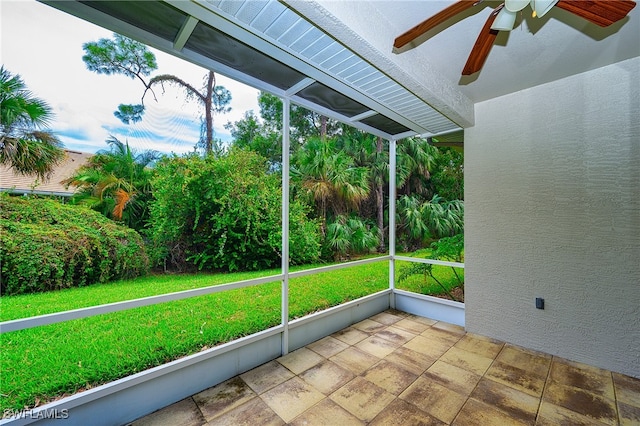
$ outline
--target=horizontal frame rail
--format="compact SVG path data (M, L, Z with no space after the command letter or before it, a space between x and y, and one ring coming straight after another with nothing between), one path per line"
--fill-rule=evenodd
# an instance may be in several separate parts
M0 322L0 334L79 319L153 305L238 289L283 280L285 274L277 274L264 277L224 284L216 285L170 293L94 306L49 314ZM289 278L293 278L351 267L388 260L391 256L382 256L369 259L366 259L288 273Z
M419 263L432 264L437 265L454 267L463 268L465 267L465 263L445 261L433 259L419 258L404 256L393 256L394 260L413 262Z
M199 288L129 300L49 314L7 321L0 323L0 334L8 332L21 330L78 319L90 317L103 314L127 310L140 307L148 306L221 292L278 281L283 279L283 274L278 274L264 277L230 283Z
M300 271L291 272L288 274L289 278L296 278L308 275L316 274L340 269L358 266L366 264L379 262L382 261L388 261L391 257L387 255L373 258L354 261L338 264L309 269Z

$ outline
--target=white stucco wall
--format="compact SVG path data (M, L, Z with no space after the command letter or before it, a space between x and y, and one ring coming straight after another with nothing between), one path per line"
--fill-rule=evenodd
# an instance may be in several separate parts
M640 378L640 57L610 66L484 102L476 105L476 126L465 130L465 232L466 326L469 331ZM537 310L534 303L536 296L545 298L545 310Z

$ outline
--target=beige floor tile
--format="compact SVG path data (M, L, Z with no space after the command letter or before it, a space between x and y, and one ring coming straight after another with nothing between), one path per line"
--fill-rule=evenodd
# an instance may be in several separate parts
M381 413L376 416L370 424L372 426L403 426L407 425L418 426L443 426L446 424L429 415L425 412L419 409L414 405L400 399L394 399Z
M352 327L362 331L366 333L373 334L378 332L382 330L388 326L382 323L369 319L364 320L352 325Z
M428 338L423 335L419 335L402 346L415 351L432 358L438 358L451 348L453 344L434 339Z
M389 311L384 312L380 313L369 318L370 319L386 325L390 325L395 323L403 319L404 317L403 315L399 315L399 312Z
M349 345L353 345L366 338L369 337L369 334L362 331L352 327L351 327L338 331L331 336Z
M549 379L565 386L569 386L581 389L604 397L613 400L615 399L614 387L611 372L582 364L569 361L555 357L552 363Z
M379 358L383 358L393 352L399 345L389 341L389 340L383 338L377 337L377 334L362 341L355 345L355 347L363 351L375 356Z
M636 407L640 407L640 379L616 373L612 373L617 400L622 402Z
M443 386L438 383L424 377L420 377L402 393L399 398L415 406L442 421L448 424L453 420L464 404L466 400L466 396L460 394Z
M602 423L613 425L617 424L617 418L615 402L601 396L583 390L568 386L564 386L554 382L549 382L545 389L543 400L570 410Z
M303 347L277 359L276 360L295 374L299 374L324 360L324 358L316 353L305 347Z
M434 326L427 329L423 332L420 335L431 340L435 342L441 342L450 346L452 346L460 340L462 336L456 333L452 333L446 330L441 329Z
M276 361L274 360L240 375L240 376L251 388L255 392L259 394L280 384L295 376L293 373Z
M450 333L459 335L461 336L465 334L466 332L464 327L445 322L439 321L433 325L433 328L438 329L444 330Z
M488 358L495 359L502 349L505 343L482 336L468 333L457 342L455 346L459 348Z
M480 380L470 397L489 405L506 413L509 417L527 424L534 424L540 403L540 399L514 389L505 385L484 378Z
M319 402L324 398L323 394L298 377L295 377L287 381L264 393L260 396L269 407L281 418L286 422L289 422L308 409Z
M417 335L423 332L433 324L425 324L422 322L415 320L415 317L409 317L401 320L394 324L393 326L412 333Z
M308 345L306 347L326 358L329 358L347 348L350 345L330 336L329 336Z
M379 332L374 334L374 336L383 338L395 344L396 346L400 346L405 343L411 340L417 336L417 334L398 328L394 326L390 326L385 329Z
M412 373L401 367L397 364L384 360L383 360L371 367L368 371L364 373L363 377L394 395L398 395L417 379L418 375Z
M198 426L205 425L206 422L193 399L189 397L166 407L151 414L134 421L131 425L134 426Z
M207 425L212 426L252 426L256 425L265 426L280 426L286 424L259 396L249 401L222 415L211 420Z
M480 380L481 376L458 367L454 366L442 361L438 360L423 373L423 377L433 380L450 389L464 395L470 395Z
M461 327L389 310L310 344L300 349L138 420L132 425L284 425L383 425L506 425L513 424L546 425L604 425L640 426L640 380L465 332Z
M587 417L562 407L553 404L546 401L542 401L537 418L536 426L556 426L560 425L581 426L602 426L603 424Z
M541 378L546 380L549 370L551 364L552 356L533 351L507 344L498 355L495 359L505 364L508 364L518 368L527 370Z
M629 405L619 401L618 404L618 408L620 424L622 426L636 426L640 425L640 408L636 406Z
M451 425L456 426L521 426L529 424L523 423L518 420L513 418L492 406L470 398L464 405Z
M394 396L382 388L361 377L357 377L329 396L329 398L362 421L369 422L389 404L394 400Z
M449 349L440 359L440 360L464 369L479 375L483 375L494 361L490 358L460 349L454 346Z
M544 389L545 381L539 377L525 370L506 364L495 361L494 362L485 374L485 377L506 385L535 397L540 398Z
M288 424L295 426L311 426L316 425L321 426L325 425L356 426L363 425L365 423L329 399L324 400L310 408Z
M193 396L193 399L197 405L207 421L209 421L213 418L219 416L258 396L240 377L237 376L220 384L205 390Z
M397 364L409 371L417 375L421 374L435 362L436 358L428 356L403 346L398 348L384 358L386 360Z
M381 359L366 352L364 352L354 347L350 347L330 358L330 360L357 375L362 373L380 360Z
M423 324L429 326L431 326L437 323L438 321L428 318L420 316L414 315L410 315L406 317L406 318Z
M325 395L329 395L355 377L355 375L350 371L329 360L326 360L304 372L298 376Z

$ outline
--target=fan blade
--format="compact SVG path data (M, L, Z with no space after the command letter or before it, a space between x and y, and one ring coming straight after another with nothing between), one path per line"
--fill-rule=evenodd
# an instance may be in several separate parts
M438 25L479 3L481 1L459 0L459 1L451 5L399 36L394 41L394 48L399 49Z
M499 31L491 29L491 27L497 15L504 6L504 3L493 10L486 22L479 35L470 54L462 72L462 75L470 75L479 71L482 67L493 45Z
M561 0L555 5L602 27L608 26L622 19L635 7L636 3L631 0Z

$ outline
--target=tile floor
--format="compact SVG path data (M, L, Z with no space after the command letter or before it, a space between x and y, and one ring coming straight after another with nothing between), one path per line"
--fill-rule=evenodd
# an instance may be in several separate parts
M133 426L154 425L363 425L613 425L640 425L640 380L468 333L460 327L396 311L386 311L300 349L135 421Z

